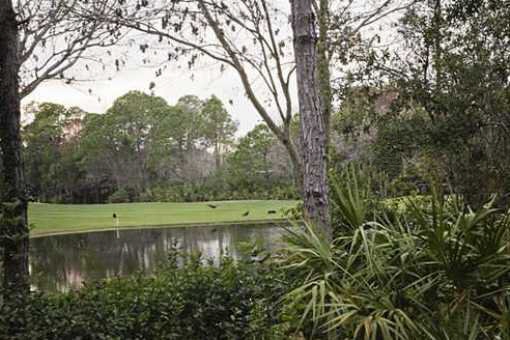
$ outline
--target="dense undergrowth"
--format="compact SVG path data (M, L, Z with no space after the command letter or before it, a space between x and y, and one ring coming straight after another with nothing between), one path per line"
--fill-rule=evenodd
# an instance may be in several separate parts
M197 256L182 256L173 254L170 258L168 264L155 275L148 277L140 275L127 278L118 278L103 282L91 283L77 291L52 294L34 293L29 297L24 309L9 310L7 306L2 306L0 317L0 339L158 339L262 339L283 338L283 326L279 320L279 306L274 296L284 293L284 287L277 271L272 273L269 266L258 266L245 262L235 263L226 257L218 267L209 265Z
M290 233L283 263L287 275L293 278L295 286L286 296L286 307L301 312L301 327L310 338L390 340L433 339L447 340L510 339L510 253L508 248L510 221L510 214L494 208L494 199L475 211L464 204L461 197L441 194L433 188L430 196L393 201L382 200L372 191L373 185L361 170L351 167L342 174L343 181L337 181L333 193L335 224L338 236L330 243L310 225L303 231Z
M168 264L152 277L136 276L89 284L79 291L56 294L33 293L23 309L9 310L7 306L0 306L0 339L294 339L411 340L418 339L457 340L510 339L510 255L508 247L510 222L510 214L494 207L493 200L477 210L470 209L459 196L441 194L433 185L430 195L392 200L384 199L375 188L372 175L362 168L350 167L334 178L332 187L333 221L336 230L334 239L329 241L311 225L289 229L284 249L273 256L260 256L237 262L225 257L219 266L212 266L195 256L170 254Z

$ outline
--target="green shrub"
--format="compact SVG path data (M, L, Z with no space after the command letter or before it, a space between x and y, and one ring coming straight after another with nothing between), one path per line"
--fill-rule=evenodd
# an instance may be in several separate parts
M109 200L108 198L109 203L126 203L130 202L130 197L129 193L126 189L122 188L120 189L119 189L112 194L110 195Z
M172 257L168 265L153 276L147 277L141 275L127 278L117 278L104 282L90 283L80 290L61 294L49 294L33 293L24 308L11 309L7 306L0 304L0 339L16 339L189 339L279 339L283 338L279 324L277 299L283 294L284 286L280 283L279 274L269 267L242 262L237 264L226 258L218 267L203 264L204 260L198 257ZM19 328L16 333L5 334L9 324L26 324L25 329Z
M292 232L282 258L283 266L293 280L290 291L286 295L287 309L301 316L301 329L312 339L324 337L346 339L408 340L415 339L510 339L510 252L509 246L510 215L492 208L493 201L473 212L454 196L444 198L435 193L426 200L407 199L407 207L389 219L380 218L376 221L350 218L352 209L346 209L347 214L337 220L357 221L357 226L345 229L332 243L324 239L310 226L299 232ZM358 194L346 195L346 206L356 206ZM336 212L341 214L344 210L340 209Z

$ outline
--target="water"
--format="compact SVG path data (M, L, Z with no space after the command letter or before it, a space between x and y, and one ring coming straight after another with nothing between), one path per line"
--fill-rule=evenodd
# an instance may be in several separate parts
M216 260L223 255L229 255L238 260L243 254L242 247L254 241L270 251L279 246L279 241L284 230L277 225L240 225L238 226L171 228L144 229L97 232L41 237L31 239L30 268L33 288L46 291L64 291L80 287L83 282L118 276L123 276L138 272L149 274L160 264L167 259L168 253L174 244L184 251L201 252L204 257Z

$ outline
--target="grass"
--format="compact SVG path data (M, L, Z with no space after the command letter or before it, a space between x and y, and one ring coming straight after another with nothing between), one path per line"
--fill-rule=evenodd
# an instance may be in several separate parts
M154 226L174 226L220 224L254 222L276 220L284 218L282 213L283 209L294 207L298 201L260 200L243 201L200 202L192 203L132 203L110 204L87 204L81 205L34 203L29 205L29 223L35 227L31 232L31 236L40 236L44 235L112 229L116 228L115 221L112 217L114 213L119 217L119 228ZM268 214L268 210L275 210L277 214ZM215 204L217 208L210 208L207 204ZM242 215L249 211L247 216Z

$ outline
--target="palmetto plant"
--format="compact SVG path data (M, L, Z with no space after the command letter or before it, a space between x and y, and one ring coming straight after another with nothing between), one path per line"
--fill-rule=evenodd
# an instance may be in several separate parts
M355 229L365 222L369 212L370 197L372 197L371 186L371 178L369 170L357 164L351 163L338 174L334 173L330 174L331 200L333 211L333 219L338 225L334 226L340 229Z
M492 202L475 212L451 199L445 199L434 194L428 207L409 200L407 209L389 222L371 222L351 212L363 210L357 205L365 194L350 192L352 188L342 188L343 200L337 213L345 211L350 214L339 219L351 223L333 242L325 241L310 224L300 231L293 231L288 235L283 264L296 286L284 297L288 307L299 311L301 316L301 329L311 324L314 329L313 338L328 337L343 339L389 340L394 339L469 339L510 339L510 274L510 259L507 246L510 217L492 208Z

